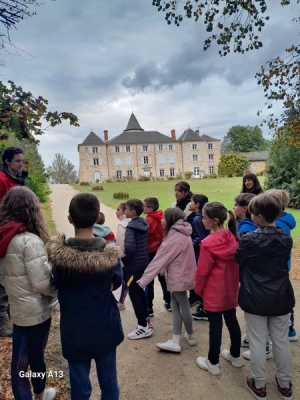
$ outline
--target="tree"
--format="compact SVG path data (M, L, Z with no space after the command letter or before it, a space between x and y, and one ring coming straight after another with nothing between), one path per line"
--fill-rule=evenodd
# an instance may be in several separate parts
M263 138L262 130L257 126L253 127L249 126L242 126L238 125L230 128L227 134L223 139L221 144L222 152L228 153L229 152L239 153L256 151L260 151L267 150L268 146L268 142Z
M244 172L248 167L249 163L248 158L244 155L239 155L232 153L225 153L227 154L222 154L221 157L220 162L218 166L218 174L221 175L226 175L230 177L233 176L241 176L245 173Z
M40 135L50 128L62 123L63 120L69 120L70 125L79 126L78 119L74 114L67 112L51 112L47 110L48 101L41 96L36 98L29 92L23 91L22 87L15 85L13 81L8 81L10 85L10 89L1 82L0 83L0 139L6 139L10 133L16 133L21 138L34 142L36 141L35 135ZM42 127L42 122L43 118L49 124L45 127Z
M203 49L208 50L213 42L220 46L219 55L224 56L228 55L231 51L243 54L248 51L262 48L263 44L260 40L260 34L270 17L266 13L269 7L285 6L299 4L300 0L279 0L275 1L259 0L246 1L240 0L208 0L204 1L196 0L153 0L152 4L165 14L165 18L168 24L180 25L184 18L194 18L196 22L202 17L207 31L210 35L204 40ZM300 46L292 45L285 50L288 55L284 58L278 57L267 62L256 75L258 83L264 87L267 108L272 109L272 102L278 100L283 102L284 111L279 117L271 113L264 121L274 133L280 134L279 126L286 126L285 112L291 108L300 109ZM300 125L295 123L285 131L288 142L296 146L300 146ZM300 18L294 19L299 22Z
M54 183L65 184L74 183L77 178L77 174L74 168L75 168L73 164L69 161L62 155L60 153L56 153L53 162L52 160L52 165L47 168L47 172L49 175L51 182Z

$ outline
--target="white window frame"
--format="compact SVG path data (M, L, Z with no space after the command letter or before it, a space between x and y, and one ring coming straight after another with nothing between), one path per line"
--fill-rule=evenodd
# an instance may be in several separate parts
M168 149L170 150L168 151L173 151L174 149L173 144L169 144Z
M212 154L208 154L208 161L214 161L214 155Z
M125 151L128 152L126 153L131 152L131 150L130 146L126 146L125 149Z
M207 146L208 151L209 150L213 150L213 143L208 143Z
M148 156L144 156L143 159L143 161L144 165L148 165L149 163L149 157Z
M197 144L192 144L192 150L197 150L198 147Z
M198 167L194 167L193 171L193 175L196 177L196 176L199 177L200 177L200 168Z
M120 153L120 147L119 146L115 146L115 153Z
M209 174L211 174L215 173L214 166L209 166Z
M147 145L143 145L142 148L142 149L143 152L147 152L148 150L148 146Z
M192 155L192 161L194 162L198 162L198 155Z
M164 177L165 176L164 173L164 169L160 169L159 171L160 177Z
M116 179L121 179L122 177L122 171L121 170L117 170L116 173Z
M133 175L132 170L127 170L127 177L132 177Z
M99 160L99 158L93 158L93 165L95 166L99 166L100 165Z
M170 177L175 177L175 168L170 168Z
M98 147L92 147L92 153L97 154L98 152Z
M158 145L158 151L163 151L163 145Z

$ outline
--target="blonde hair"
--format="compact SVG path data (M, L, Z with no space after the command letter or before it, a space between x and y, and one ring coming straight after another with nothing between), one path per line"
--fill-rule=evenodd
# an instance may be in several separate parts
M282 210L284 210L288 207L290 200L290 195L288 191L281 189L270 189L265 192L266 193L271 194L279 199L282 205Z

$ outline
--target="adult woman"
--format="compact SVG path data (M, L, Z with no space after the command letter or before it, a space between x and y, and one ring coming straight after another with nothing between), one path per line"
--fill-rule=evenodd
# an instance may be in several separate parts
M183 181L179 181L181 182L176 183L174 189L176 201L172 204L172 207L177 207L181 209L184 213L187 218L191 213L187 207L190 202L191 198L193 194L190 190L190 186L187 182Z
M264 192L263 191L263 190L256 175L253 173L246 173L243 177L243 183L241 193L251 193L256 195Z

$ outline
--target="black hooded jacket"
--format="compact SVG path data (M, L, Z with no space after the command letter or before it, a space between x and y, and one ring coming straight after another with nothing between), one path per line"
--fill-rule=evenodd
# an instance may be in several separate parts
M255 315L268 316L278 316L287 314L291 311L295 304L294 292L289 278L288 263L292 246L292 240L290 236L277 227L270 226L259 228L253 232L243 235L239 246L235 253L235 257L240 267L240 287L238 301L239 305L244 311Z

